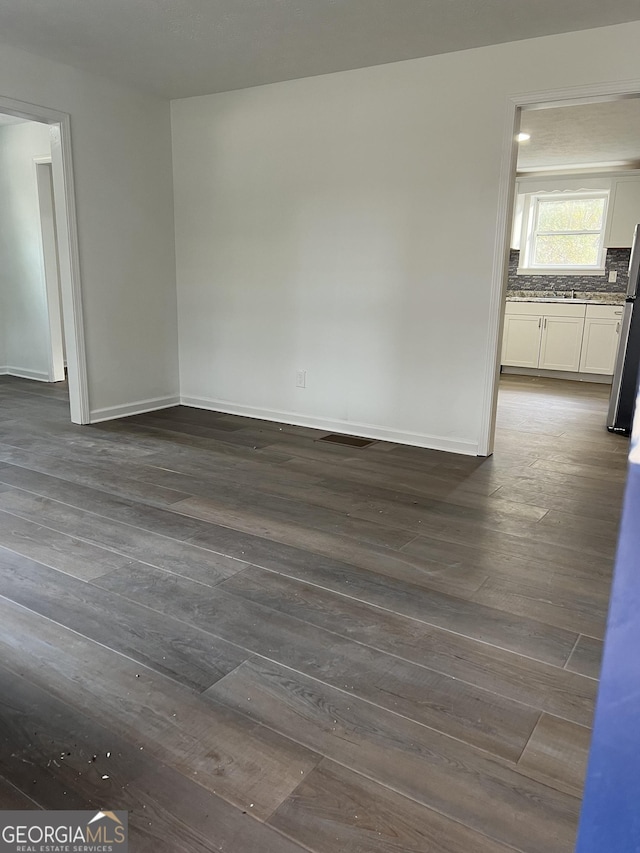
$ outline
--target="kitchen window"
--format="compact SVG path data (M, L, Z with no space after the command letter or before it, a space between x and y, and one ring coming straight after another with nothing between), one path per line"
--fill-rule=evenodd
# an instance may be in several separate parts
M604 234L606 222L609 191L592 191L576 193L538 193L529 195L525 204L526 219L523 261L518 270L518 274L604 274L605 262Z

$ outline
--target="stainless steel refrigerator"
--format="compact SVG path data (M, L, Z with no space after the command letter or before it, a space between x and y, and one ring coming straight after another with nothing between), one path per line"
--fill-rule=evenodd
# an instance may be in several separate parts
M640 365L640 304L635 304L640 295L639 291L640 281L640 224L636 226L629 265L629 280L624 308L607 421L607 427L610 431L626 435L630 434L638 387L638 380Z

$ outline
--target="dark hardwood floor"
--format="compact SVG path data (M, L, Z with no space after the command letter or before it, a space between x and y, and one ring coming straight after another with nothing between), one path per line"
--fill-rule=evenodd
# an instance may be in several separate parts
M574 845L626 467L627 442L603 429L609 387L512 376L502 381L496 453L487 461L380 442L362 449L317 441L322 432L178 407L89 427L70 425L65 388L2 376L0 383L0 808L92 808L129 809L132 853L295 853L568 853Z

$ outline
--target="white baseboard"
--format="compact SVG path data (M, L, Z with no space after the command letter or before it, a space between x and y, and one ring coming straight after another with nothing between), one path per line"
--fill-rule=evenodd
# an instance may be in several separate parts
M90 423L92 424L119 418L148 412L179 405L180 401L179 397L175 396L148 399L122 405L90 410Z
M0 368L0 375L10 375L15 377L44 382L49 382L50 380L48 372L43 372L26 369L13 366L4 366Z
M472 442L454 440L426 434L398 431L375 425L334 420L288 412L258 408L236 404L221 400L199 397L181 396L180 401L182 405L263 420L313 428L338 433L456 453L477 456L478 445Z
M508 366L502 366L501 370L502 374L523 375L544 378L550 378L605 384L611 385L614 378L610 375L551 370L523 368Z

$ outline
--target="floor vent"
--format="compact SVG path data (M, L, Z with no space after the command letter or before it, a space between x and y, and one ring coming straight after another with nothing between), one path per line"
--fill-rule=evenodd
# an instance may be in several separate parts
M340 434L330 434L318 439L318 441L331 443L360 448L366 447L375 443L375 441L370 439L359 437Z

